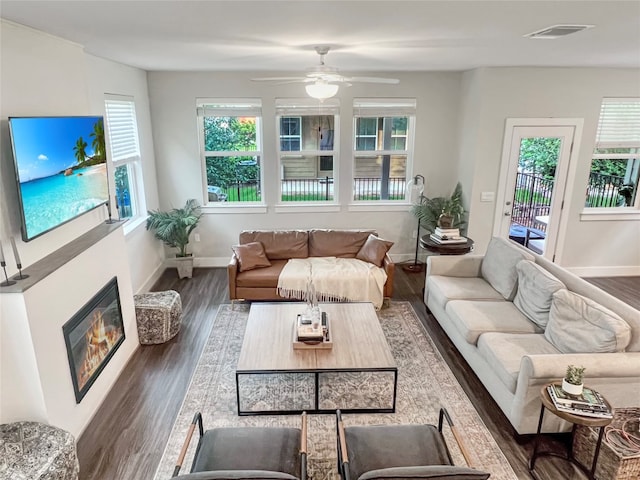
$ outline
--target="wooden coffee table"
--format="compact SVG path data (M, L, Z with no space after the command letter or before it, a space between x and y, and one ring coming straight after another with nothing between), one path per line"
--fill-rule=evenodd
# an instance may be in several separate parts
M335 408L321 408L320 389L320 377L329 373L335 375L367 372L380 373L393 383L392 398L389 406L371 408L340 406L342 411L356 413L395 413L397 386L397 367L372 304L368 303L323 303L319 306L328 316L333 347L328 350L320 349L298 350L292 346L296 316L304 310L305 303L279 303L252 303L236 372L238 415L281 414L291 414L306 411L310 413L335 413ZM240 377L246 376L284 374L289 373L306 373L313 377L314 387L312 408L296 409L287 408L272 410L242 410L241 405Z

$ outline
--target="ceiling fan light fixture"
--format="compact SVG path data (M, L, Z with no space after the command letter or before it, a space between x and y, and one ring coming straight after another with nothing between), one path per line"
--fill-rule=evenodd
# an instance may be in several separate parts
M331 84L321 80L317 80L316 82L308 84L305 87L307 93L310 97L322 100L332 97L338 93L339 85L335 84Z

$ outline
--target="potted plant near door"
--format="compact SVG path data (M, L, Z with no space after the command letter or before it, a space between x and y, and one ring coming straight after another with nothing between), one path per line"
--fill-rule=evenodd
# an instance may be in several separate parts
M420 220L420 225L432 233L434 232L436 227L447 228L457 228L463 231L466 225L466 213L462 199L462 187L459 182L455 188L450 197L438 197L430 198L422 197L421 202L412 206L411 212Z
M153 230L156 238L162 241L165 245L178 249L176 256L177 266L179 278L191 278L193 269L193 258L192 254L187 252L187 247L190 235L197 226L202 214L198 202L194 199L189 199L183 208L175 208L167 212L157 210L148 212L149 216L146 225L147 230Z

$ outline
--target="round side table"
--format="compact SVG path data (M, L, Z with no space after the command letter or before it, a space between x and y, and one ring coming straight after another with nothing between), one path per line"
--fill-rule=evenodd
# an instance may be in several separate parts
M548 386L553 385L550 383L543 386L540 392L540 399L542 403L536 435L533 453L529 465L529 470L533 477L537 478L534 471L535 463L536 459L541 456L553 456L565 459L580 468L587 476L591 480L596 480L594 476L605 427L612 422L612 418L604 418L583 416L557 410L547 390ZM571 437L571 443L566 456L556 452L548 451L538 452L539 443L545 410L572 424ZM590 469L578 461L573 455L573 443L575 436L576 425L581 425L589 427L599 428L598 438L596 444L593 460ZM605 402L612 412L611 405L604 399Z
M453 244L441 244L436 242L431 239L429 234L420 237L420 246L423 248L435 253L442 255L465 255L473 250L474 243L472 239L467 237L467 241L465 243Z

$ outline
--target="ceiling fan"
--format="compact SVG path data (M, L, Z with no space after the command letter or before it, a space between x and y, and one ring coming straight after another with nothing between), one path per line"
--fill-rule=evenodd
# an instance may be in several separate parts
M293 83L306 83L305 88L309 96L322 100L334 96L337 92L340 84L350 85L357 82L362 83L399 84L399 79L376 77L361 77L355 76L349 77L341 75L336 67L326 65L324 60L330 49L328 45L315 46L315 50L320 57L320 61L318 65L307 69L307 75L299 77L271 77L255 78L251 81L259 81L276 82L280 84Z

